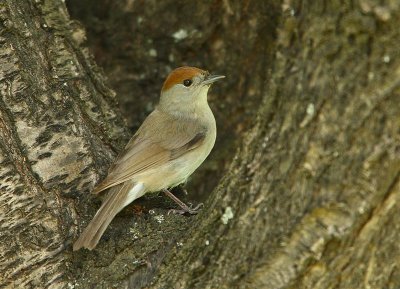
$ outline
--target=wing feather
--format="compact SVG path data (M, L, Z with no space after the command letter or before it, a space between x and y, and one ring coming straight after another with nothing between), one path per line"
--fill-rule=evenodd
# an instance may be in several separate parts
M94 189L93 193L97 193L111 187L122 183L133 178L138 174L154 168L179 157L201 145L205 138L207 132L206 128L197 122L185 120L178 120L172 116L156 109L153 113L148 116L137 132L128 143L124 150L119 156L110 170L106 178Z

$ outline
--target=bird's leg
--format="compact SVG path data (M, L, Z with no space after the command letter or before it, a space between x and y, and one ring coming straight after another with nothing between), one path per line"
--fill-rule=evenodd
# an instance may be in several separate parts
M197 214L199 209L199 208L203 206L203 204L201 203L194 208L191 207L193 206L189 206L187 205L169 191L170 190L164 189L163 192L176 203L181 207L181 210L177 210L173 209L168 212L169 213L171 212L181 214L189 213L190 214Z

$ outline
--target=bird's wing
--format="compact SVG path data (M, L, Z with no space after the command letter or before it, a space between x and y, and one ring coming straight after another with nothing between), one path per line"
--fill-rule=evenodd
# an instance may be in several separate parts
M93 193L97 193L133 178L136 175L145 171L159 166L171 160L175 159L200 146L206 137L207 129L197 122L184 120L178 120L172 116L156 109L146 119L137 132L128 143L111 168L106 178L94 189Z

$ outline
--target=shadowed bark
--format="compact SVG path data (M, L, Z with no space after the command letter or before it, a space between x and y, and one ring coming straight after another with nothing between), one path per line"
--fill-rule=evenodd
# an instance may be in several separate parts
M251 105L254 116L248 118L247 131L235 131L241 139L234 157L218 186L213 190L199 215L192 217L166 215L168 206L163 197L149 196L144 211L131 205L116 218L95 250L72 252L71 245L78 232L93 215L98 203L87 195L128 137L113 105L113 94L104 83L104 79L83 46L84 34L80 25L69 20L64 4L50 1L21 3L9 0L0 4L0 63L0 135L1 242L0 285L11 287L60 287L67 285L79 288L399 288L400 278L397 268L399 259L400 139L400 64L398 56L400 5L393 1L283 1L278 7L275 1L258 6L258 1L213 1L200 7L230 7L232 15L246 7L257 8L258 31L276 36L272 43L258 42L253 58L258 60L268 50L267 62L255 74L247 68L240 72L228 65L225 74L249 83L242 93L250 93L254 88L261 100ZM262 8L275 10L275 25L262 26ZM228 80L228 86L217 92L222 95L233 86ZM221 142L215 149L217 153L224 148ZM221 41L235 36L222 34ZM251 15L241 14L250 23Z

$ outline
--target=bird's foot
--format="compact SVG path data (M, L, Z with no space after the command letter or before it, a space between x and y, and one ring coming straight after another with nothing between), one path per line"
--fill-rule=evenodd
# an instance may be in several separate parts
M199 203L194 209L192 204L189 206L186 205L181 207L181 209L170 209L167 214L178 214L183 215L186 213L191 214L189 215L194 215L198 213L201 207L205 206L204 205L203 203Z
M190 204L190 206L187 205L182 201L171 193L169 190L165 189L164 188L164 193L170 198L177 204L178 204L181 209L173 209L168 211L168 214L173 213L179 214L184 215L182 214L188 213L192 215L197 214L199 209L203 206L204 206L203 203L198 204L194 209L192 204Z

